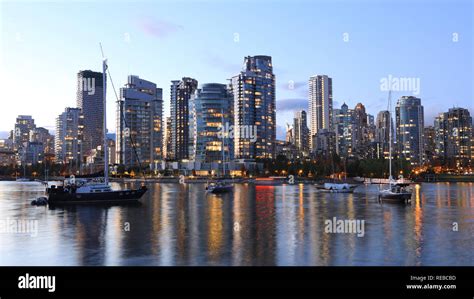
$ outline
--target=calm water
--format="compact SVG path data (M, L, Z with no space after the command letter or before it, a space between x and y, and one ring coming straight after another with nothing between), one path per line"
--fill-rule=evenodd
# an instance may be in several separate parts
M0 232L0 265L474 265L474 183L442 183L417 185L410 205L377 203L377 186L359 186L353 194L337 194L317 193L311 185L278 186L274 187L237 184L232 195L206 195L203 184L156 184L151 186L140 205L107 207L85 206L52 209L31 206L29 201L43 194L43 186L34 183L0 182L0 221L27 219L37 220L37 235ZM331 234L325 232L325 219L365 219L365 236L359 237L355 234ZM453 222L458 222L458 231L453 231Z

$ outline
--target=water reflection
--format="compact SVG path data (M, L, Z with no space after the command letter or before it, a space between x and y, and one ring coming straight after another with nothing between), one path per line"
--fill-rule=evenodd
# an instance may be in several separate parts
M361 186L352 194L318 193L312 185L259 186L238 183L231 194L207 195L202 184L152 184L140 205L99 207L95 206L75 206L51 209L29 206L30 200L42 194L42 186L38 184L10 182L0 182L0 220L15 219L34 219L38 221L38 236L34 237L24 234L0 233L0 265L7 265L393 265L474 265L474 183L442 183L415 185L411 205L381 204L377 201L378 186ZM338 218L365 220L365 232L362 238L355 234L325 233L325 220Z

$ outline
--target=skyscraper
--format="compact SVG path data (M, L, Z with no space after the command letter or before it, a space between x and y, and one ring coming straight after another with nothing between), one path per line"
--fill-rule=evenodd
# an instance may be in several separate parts
M88 155L94 149L103 144L103 115L104 111L103 94L103 74L100 72L96 72L89 70L80 71L77 75L77 107L81 109L84 119L84 137L83 146L84 154Z
M387 159L389 158L390 135L394 138L393 121L390 115L389 111L385 110L381 111L377 114L376 123L376 141L379 145L379 151L378 156L383 157ZM390 134L390 128L392 128L392 134ZM393 141L392 144L393 146Z
M370 142L375 142L376 136L376 128L374 116L370 114L367 114L367 122L368 130L367 128L368 140Z
M287 123L286 125L286 129L285 142L288 143L294 144L295 140L294 139L294 126Z
M172 128L171 121L171 116L170 118L169 116L165 118L165 124L164 122L165 127L163 131L164 132L164 136L163 138L164 142L163 151L163 157L167 160L171 160L173 156L172 151L172 143L171 138L172 134L171 132Z
M353 151L353 134L354 114L352 109L349 109L347 104L343 103L340 109L335 109L333 119L333 125L335 133L336 152L339 156L347 158L354 156Z
M26 142L28 142L30 138L30 131L36 128L36 126L33 118L29 115L20 115L16 118L16 122L14 128L13 135L13 139L14 149L17 150L24 147Z
M231 87L233 95L234 107L234 144L235 158L240 159L275 158L276 124L276 115L275 76L273 73L272 60L270 56L263 56L251 56L245 57L243 70L231 79Z
M120 89L120 101L118 102L117 123L116 161L128 167L139 166L138 162L151 168L162 159L163 136L162 127L163 104L162 95L162 89L157 87L155 83L130 75L124 87Z
M307 126L307 118L306 111L302 110L295 112L294 123L294 143L297 149L299 157L305 157L309 155L309 130Z
M192 78L184 77L180 80L176 80L172 81L170 94L171 100L170 106L171 120L171 139L172 149L170 158L177 160L188 159L189 155L189 100L194 93L198 86L198 81Z
M396 135L398 155L403 158L409 161L411 165L421 165L423 162L423 158L424 148L423 150L424 112L420 99L412 96L403 96L397 101L396 112Z
M224 149L225 161L230 161L233 156L233 139L228 136L227 132L233 124L233 99L226 84L208 83L201 86L191 98L189 112L190 112L189 121L189 140L190 144L189 153L189 158L197 162L221 162L223 159L222 149Z
M425 127L424 128L424 161L429 163L433 161L436 157L436 131L434 127L435 126L427 126Z
M358 103L355 107L353 111L353 121L354 121L352 133L353 143L353 152L357 157L362 158L366 158L368 143L368 127L367 116L366 112L365 107L362 103Z
M333 102L332 87L332 79L326 75L316 75L309 78L309 117L311 138L321 129L332 130L332 106Z
M458 168L469 165L471 157L472 123L472 117L467 109L456 107L458 108L452 108L447 112L439 114L439 116L435 118L435 131L436 147L435 151L439 159L445 162L449 162L449 166Z
M82 164L82 146L84 125L83 122L83 116L80 108L66 108L64 112L57 117L56 122L55 149L55 158L57 163L72 164L78 167Z

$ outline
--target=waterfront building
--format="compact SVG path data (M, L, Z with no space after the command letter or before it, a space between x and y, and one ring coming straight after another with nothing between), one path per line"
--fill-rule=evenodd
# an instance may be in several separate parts
M82 146L84 127L84 118L80 108L66 108L64 112L57 117L56 122L55 149L55 156L56 162L78 166L82 165L83 150Z
M440 113L435 119L434 125L435 127L436 140L435 144L436 148L435 151L438 158L445 163L448 163L449 166L458 168L470 165L471 157L472 123L472 117L467 109L457 107L449 109L449 111L444 113Z
M114 139L108 138L107 141L108 156L109 162L108 164L111 165L117 164L116 155L116 143Z
M233 158L233 138L229 134L233 127L233 99L227 85L215 83L206 83L196 90L189 103L189 159L193 161L206 163L231 161ZM223 151L224 149L225 161L223 161Z
M296 111L295 113L293 129L294 133L294 144L297 149L298 155L296 155L300 158L305 157L309 155L309 129L307 126L307 118L306 111L302 110L300 111Z
M293 145L295 141L294 138L294 126L290 124L287 123L286 126L286 134L285 141L288 143L292 143Z
M397 151L399 156L409 161L411 165L419 165L423 164L424 148L423 150L424 112L423 107L421 104L421 99L413 96L402 96L398 101L395 109L396 115L396 129Z
M332 79L326 75L315 75L310 77L309 82L309 106L308 110L309 114L310 134L310 140L319 130L323 129L332 130L332 108L333 103L332 86Z
M146 166L152 165L151 168L163 158L162 153L163 141L162 122L163 108L162 89L157 87L155 83L143 79L137 76L130 75L124 87L120 89L120 99L117 104L117 123L116 162L127 167Z
M103 144L103 114L104 110L103 87L103 73L89 70L78 71L77 78L77 91L76 95L77 107L81 109L83 117L83 123L84 127L83 136L83 153L88 156L92 150Z
M313 137L313 143L312 147L314 150L313 154L317 155L326 156L330 156L334 153L335 153L336 136L334 132L333 132L328 129L320 129L317 134Z
M13 139L11 138L7 138L9 139L0 139L0 166L11 166L15 165L16 161L16 156L14 150Z
M354 120L352 133L353 147L353 154L359 158L367 158L367 150L369 142L368 133L368 129L367 116L366 112L365 107L362 103L358 103L355 107L353 111L353 122Z
M14 149L17 150L21 150L24 146L24 144L28 142L30 138L30 131L36 128L36 126L33 118L29 115L19 115L16 119L15 126L14 124L13 139Z
M31 130L30 133L29 141L32 142L38 142L42 144L43 144L44 154L47 155L54 155L54 136L50 134L48 130L42 127L38 127Z
M348 104L344 103L343 104L340 109L335 109L333 119L333 126L335 134L335 148L336 152L339 156L347 158L354 157L353 150L353 129L354 121L353 110L348 108Z
M376 128L374 116L370 114L367 114L367 134L368 142L372 143L375 142L376 142Z
M163 129L164 134L163 141L164 139L163 151L163 155L164 159L168 160L172 160L173 155L172 150L172 139L171 141L172 133L172 129L171 116L170 118L169 116L165 118L164 126L165 124L164 131Z
M231 90L233 95L234 109L234 148L235 158L240 159L251 159L274 158L275 154L276 128L276 115L275 76L273 72L272 60L270 56L264 56L260 55L245 57L243 70L231 79Z
M33 165L44 162L44 147L43 143L36 141L29 141L25 143L26 149L23 154L26 155L21 159L22 163L26 163L26 165Z
M378 144L378 156L387 159L389 158L389 151L390 143L391 141L393 146L393 142L394 133L393 126L393 120L390 115L389 111L385 110L381 111L377 114L376 123L376 129L375 140ZM390 134L390 129L392 130L392 134ZM392 140L390 140L390 135L392 136Z
M299 158L299 153L297 147L292 143L285 141L281 140L277 140L275 144L276 157L283 156L287 159L290 160L294 160L298 158Z
M424 162L427 163L432 163L436 157L436 131L434 126L427 126L425 127L424 128L424 132L423 136L424 140Z
M175 80L171 81L170 93L171 103L170 101L171 133L171 146L170 159L177 160L189 159L189 100L194 93L198 86L198 81L192 78L184 77L180 80Z

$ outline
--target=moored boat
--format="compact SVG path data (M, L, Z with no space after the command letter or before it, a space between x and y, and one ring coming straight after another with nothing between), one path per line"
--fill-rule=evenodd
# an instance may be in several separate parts
M106 81L107 61L103 58L103 133L103 143L104 161L103 178L85 179L77 179L73 176L69 179L64 180L62 186L58 186L54 185L50 187L46 187L46 191L48 195L48 204L52 205L59 204L74 204L85 203L89 204L100 203L109 203L114 204L138 201L148 189L144 184L139 189L127 189L113 190L109 183L108 170L109 172L108 155L108 147L106 135Z
M389 176L388 180L389 184L387 189L379 190L379 201L384 200L394 201L401 202L409 202L411 198L412 192L407 188L409 184L405 183L399 183L395 182L392 176L392 131L391 108L391 91L389 91L388 103L389 119L390 119L389 124Z
M316 185L316 188L321 191L325 192L338 193L352 193L354 190L358 185L351 184L347 183L325 183L321 185Z
M206 191L210 193L216 194L223 193L231 192L233 189L233 185L225 182L220 181L218 182L212 182L206 185Z

